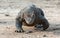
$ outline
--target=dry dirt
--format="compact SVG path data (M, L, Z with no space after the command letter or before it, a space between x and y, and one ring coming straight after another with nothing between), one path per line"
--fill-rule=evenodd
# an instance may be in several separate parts
M2 22L0 22L0 38L60 38L60 24L50 24L50 27L45 31L34 30L34 27L31 27L23 26L23 29L26 31L23 33L17 33L15 32L16 28L15 25L15 21L11 20L13 21L6 21L5 19L5 21L1 19ZM29 31L32 31L32 33L25 33Z
M0 38L60 38L60 28L58 28L59 26L58 24L58 27L54 28L55 26L50 28L45 31L38 31L33 29L35 28L33 28L29 27L31 28L24 27L25 32L26 31L29 31L30 30L34 32L30 33L25 33L27 32L22 33L18 33L14 32L16 30L15 26L11 25L13 26L9 25L11 26L0 26Z
M0 38L60 38L60 0L0 0ZM35 28L31 27L28 27L24 26L24 30L27 31L31 30L32 31L34 32L30 33L25 33L27 32L22 33L18 33L14 32L16 30L15 23L15 18L17 14L25 5L24 3L29 4L27 3L32 3L36 5L37 7L41 8L44 12L45 16L49 22L50 23L50 27L45 31L38 31L33 29ZM5 14L9 14L11 16L5 16Z

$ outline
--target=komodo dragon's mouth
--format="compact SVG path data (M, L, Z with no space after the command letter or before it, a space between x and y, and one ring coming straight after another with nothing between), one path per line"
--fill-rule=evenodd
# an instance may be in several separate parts
M29 22L29 20L27 23L27 19L25 19L24 24L24 25L29 26L34 26L35 22L35 18L33 19Z
M35 19L35 17L33 18L25 18L25 22L30 25L34 23Z
M36 23L28 24L25 22L23 22L23 25L26 26L34 26L35 24Z

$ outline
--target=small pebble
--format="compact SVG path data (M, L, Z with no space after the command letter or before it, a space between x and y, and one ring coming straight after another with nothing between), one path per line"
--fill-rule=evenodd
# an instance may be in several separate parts
M5 14L5 16L9 16L11 15Z
M48 37L45 35L43 35L43 37Z

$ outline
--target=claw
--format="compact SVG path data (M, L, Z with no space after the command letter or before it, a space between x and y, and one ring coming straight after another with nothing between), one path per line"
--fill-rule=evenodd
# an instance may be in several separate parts
M26 32L24 30L15 30L15 32L19 33Z

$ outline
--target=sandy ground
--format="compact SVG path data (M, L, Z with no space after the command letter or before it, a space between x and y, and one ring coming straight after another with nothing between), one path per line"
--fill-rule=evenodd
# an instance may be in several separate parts
M25 33L27 32L22 33L18 33L14 32L16 30L15 26L11 25L9 26L0 26L0 38L60 38L60 28L56 27L57 28L53 28L56 26L50 28L45 31L38 31L33 29L35 28L29 27L31 28L25 27L24 28L25 31L29 31L30 30L34 32L30 33ZM58 24L58 26L59 26L59 25Z
M60 16L60 1L58 0L50 0L52 1L48 0L47 1L45 0L36 0L38 1L35 0L23 0L23 2L22 1L22 0L20 2L20 0L0 0L0 38L60 38L60 18L59 20ZM33 2L37 5L35 6L42 8L44 11L45 15L47 18L50 24L50 26L46 31L42 31L34 30L34 27L28 27L24 26L23 28L26 32L27 31L31 30L33 32L31 33L25 33L27 32L21 33L16 33L15 30L16 30L14 17L17 15L13 15L19 12L21 8L24 8L22 7L26 5L24 4L21 6L21 3L22 3L26 2L25 1L27 2L28 5L28 2L28 1ZM7 16L7 17L3 14L9 14L11 16ZM12 16L13 16L13 17L12 18Z
M8 21L4 20L6 21L3 20L0 20L1 21L3 22L0 22L0 38L60 38L60 24L50 24L50 26L46 31L42 31L34 30L34 27L31 27L23 26L23 29L26 31L23 33L17 33L15 32L16 28L15 25L15 21L10 21L12 20ZM28 31L31 30L33 32L31 33L25 33Z

